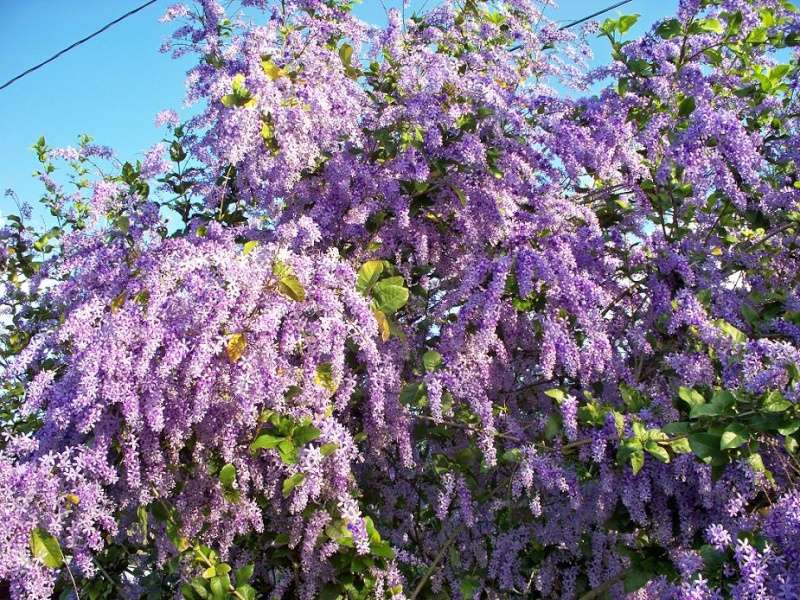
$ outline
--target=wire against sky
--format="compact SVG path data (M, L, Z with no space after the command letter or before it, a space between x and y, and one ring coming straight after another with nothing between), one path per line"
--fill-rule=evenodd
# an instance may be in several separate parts
M105 31L114 25L131 16L149 6L157 2L159 0L150 0L110 22L98 30L70 45L44 61L30 68L6 82L0 88L2 90L18 80L42 67L58 58L62 55Z
M601 10L582 18L571 22L561 27L560 29L564 30L585 22L593 18L601 15L609 11L629 3L633 0L623 0L611 6L609 6Z
M159 0L150 0L105 25L100 29L68 46L51 57L19 74L0 86L1 91L18 80L35 71L58 58L62 55L80 45L102 33L114 25L157 2ZM569 23L559 29L567 29L582 23L628 3L633 0L623 0L580 19Z

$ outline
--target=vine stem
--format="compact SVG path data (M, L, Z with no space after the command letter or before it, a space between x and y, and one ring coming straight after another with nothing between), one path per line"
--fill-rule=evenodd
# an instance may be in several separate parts
M438 420L432 417L425 415L414 415L414 418L437 424L453 427L475 433L481 433L481 429L465 424L451 421L444 419ZM516 436L506 434L499 432L494 432L493 437L501 439L507 439L522 444L530 443L540 449L550 451L556 449L552 447L524 440ZM572 450L593 442L595 438L582 438L572 442L563 445L558 448L562 453L567 453ZM674 439L669 440L674 442Z
M439 563L443 560L444 556L449 548L455 541L460 532L460 528L457 528L450 536L440 549L429 567L416 586L410 597L410 600L415 600L418 596L438 566Z
M80 600L80 596L79 592L78 587L75 580L67 561L64 561L64 565L71 581L77 600Z
M614 577L608 580L596 588L593 589L580 597L579 600L594 600L609 590L623 579L625 575L625 571L622 571Z

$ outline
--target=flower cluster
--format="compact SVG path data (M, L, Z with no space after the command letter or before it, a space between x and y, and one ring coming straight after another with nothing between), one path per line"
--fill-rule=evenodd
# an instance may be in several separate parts
M126 163L88 184L89 158L110 159L88 143L56 151L37 143L48 207L59 227L34 233L21 217L0 229L9 321L2 328L4 437L0 458L0 574L18 599L83 589L134 598L181 593L186 598L370 598L477 597L796 598L800 592L798 477L800 473L800 120L799 13L787 1L681 0L679 12L636 41L624 39L637 17L628 14L579 31L546 20L547 0L444 2L410 18L391 10L386 28L374 29L353 17L350 0L246 0L238 13L214 0L170 7L163 21L183 21L163 50L201 58L187 78L187 99L199 108L184 125L171 110L155 119L172 137L149 150L142 164ZM590 54L580 36L599 32L610 44L613 63L592 72L579 65ZM52 177L56 159L76 170L74 194ZM599 92L565 97L550 86L554 82Z

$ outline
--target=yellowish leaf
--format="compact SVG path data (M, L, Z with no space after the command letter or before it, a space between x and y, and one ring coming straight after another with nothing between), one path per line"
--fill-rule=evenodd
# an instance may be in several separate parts
M380 334L382 341L387 341L389 338L391 333L389 320L386 315L383 311L377 309L373 309L373 313L378 324Z
M317 366L315 377L315 383L328 390L329 392L334 393L339 385L335 382L332 370L332 365L329 363L323 363Z
M231 335L226 346L226 351L231 362L236 362L241 358L245 351L247 346L246 338L244 333L236 333Z
M114 313L118 312L120 308L124 305L127 297L126 293L124 291L114 298L111 304L111 312Z
M286 274L279 279L278 286L279 291L286 296L294 300L302 302L306 298L305 290L297 277L291 274Z
M261 63L264 73L268 76L270 80L274 81L280 78L286 74L286 71L283 69L276 66L271 60L267 59L262 59Z

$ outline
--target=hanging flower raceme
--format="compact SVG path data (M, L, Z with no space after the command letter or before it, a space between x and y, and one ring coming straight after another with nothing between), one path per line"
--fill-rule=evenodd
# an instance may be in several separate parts
M796 505L800 447L800 184L798 180L798 13L786 1L688 0L639 40L625 40L637 17L627 14L581 30L546 21L547 0L444 2L410 18L391 9L386 28L370 28L356 19L349 0L246 1L238 14L214 0L201 0L195 12L180 4L169 9L164 20L187 19L168 46L177 54L196 53L200 62L187 76L188 99L200 108L185 125L164 111L156 119L173 135L145 158L70 194L51 177L56 157L69 161L84 178L91 146L51 153L43 139L37 145L49 207L61 227L34 235L21 217L0 230L9 320L2 322L8 433L0 457L0 574L18 598L85 589L129 598L181 593L186 599L507 597L792 598L799 594ZM577 63L591 54L580 36L598 33L610 43L613 64L589 73ZM566 84L598 91L585 97L560 93Z
M270 241L235 243L235 233L211 226L190 236L148 244L143 239L123 254L117 250L126 242L82 248L66 261L72 274L66 283L48 290L49 301L64 306L63 320L19 360L51 357L33 377L23 410L42 413L44 424L35 442L11 444L4 459L3 496L16 512L4 521L5 537L23 545L8 552L1 575L35 596L45 578L43 567L18 559L29 543L20 528L59 538L81 576L94 576L91 554L102 550L110 533L116 542L169 533L169 526L148 533L146 524L119 532L116 519L127 512L146 514L150 505L174 507L180 514L181 538L158 559L162 562L186 543L212 542L223 557L230 555L235 537L252 533L286 537L289 548L298 544L307 512L320 509L330 523L352 538L357 553L370 553L370 539L355 497L359 494L350 466L363 458L353 435L364 430L373 454L395 449L407 454L407 425L396 401L397 375L390 358L379 351L378 325L366 299L355 290L356 273L333 251L313 251L314 224L306 221L279 229ZM304 553L309 560L315 553L313 540L306 540ZM355 385L364 390L363 398L354 404L351 394ZM297 243L303 230L311 242ZM18 362L12 369L20 373L27 366Z

